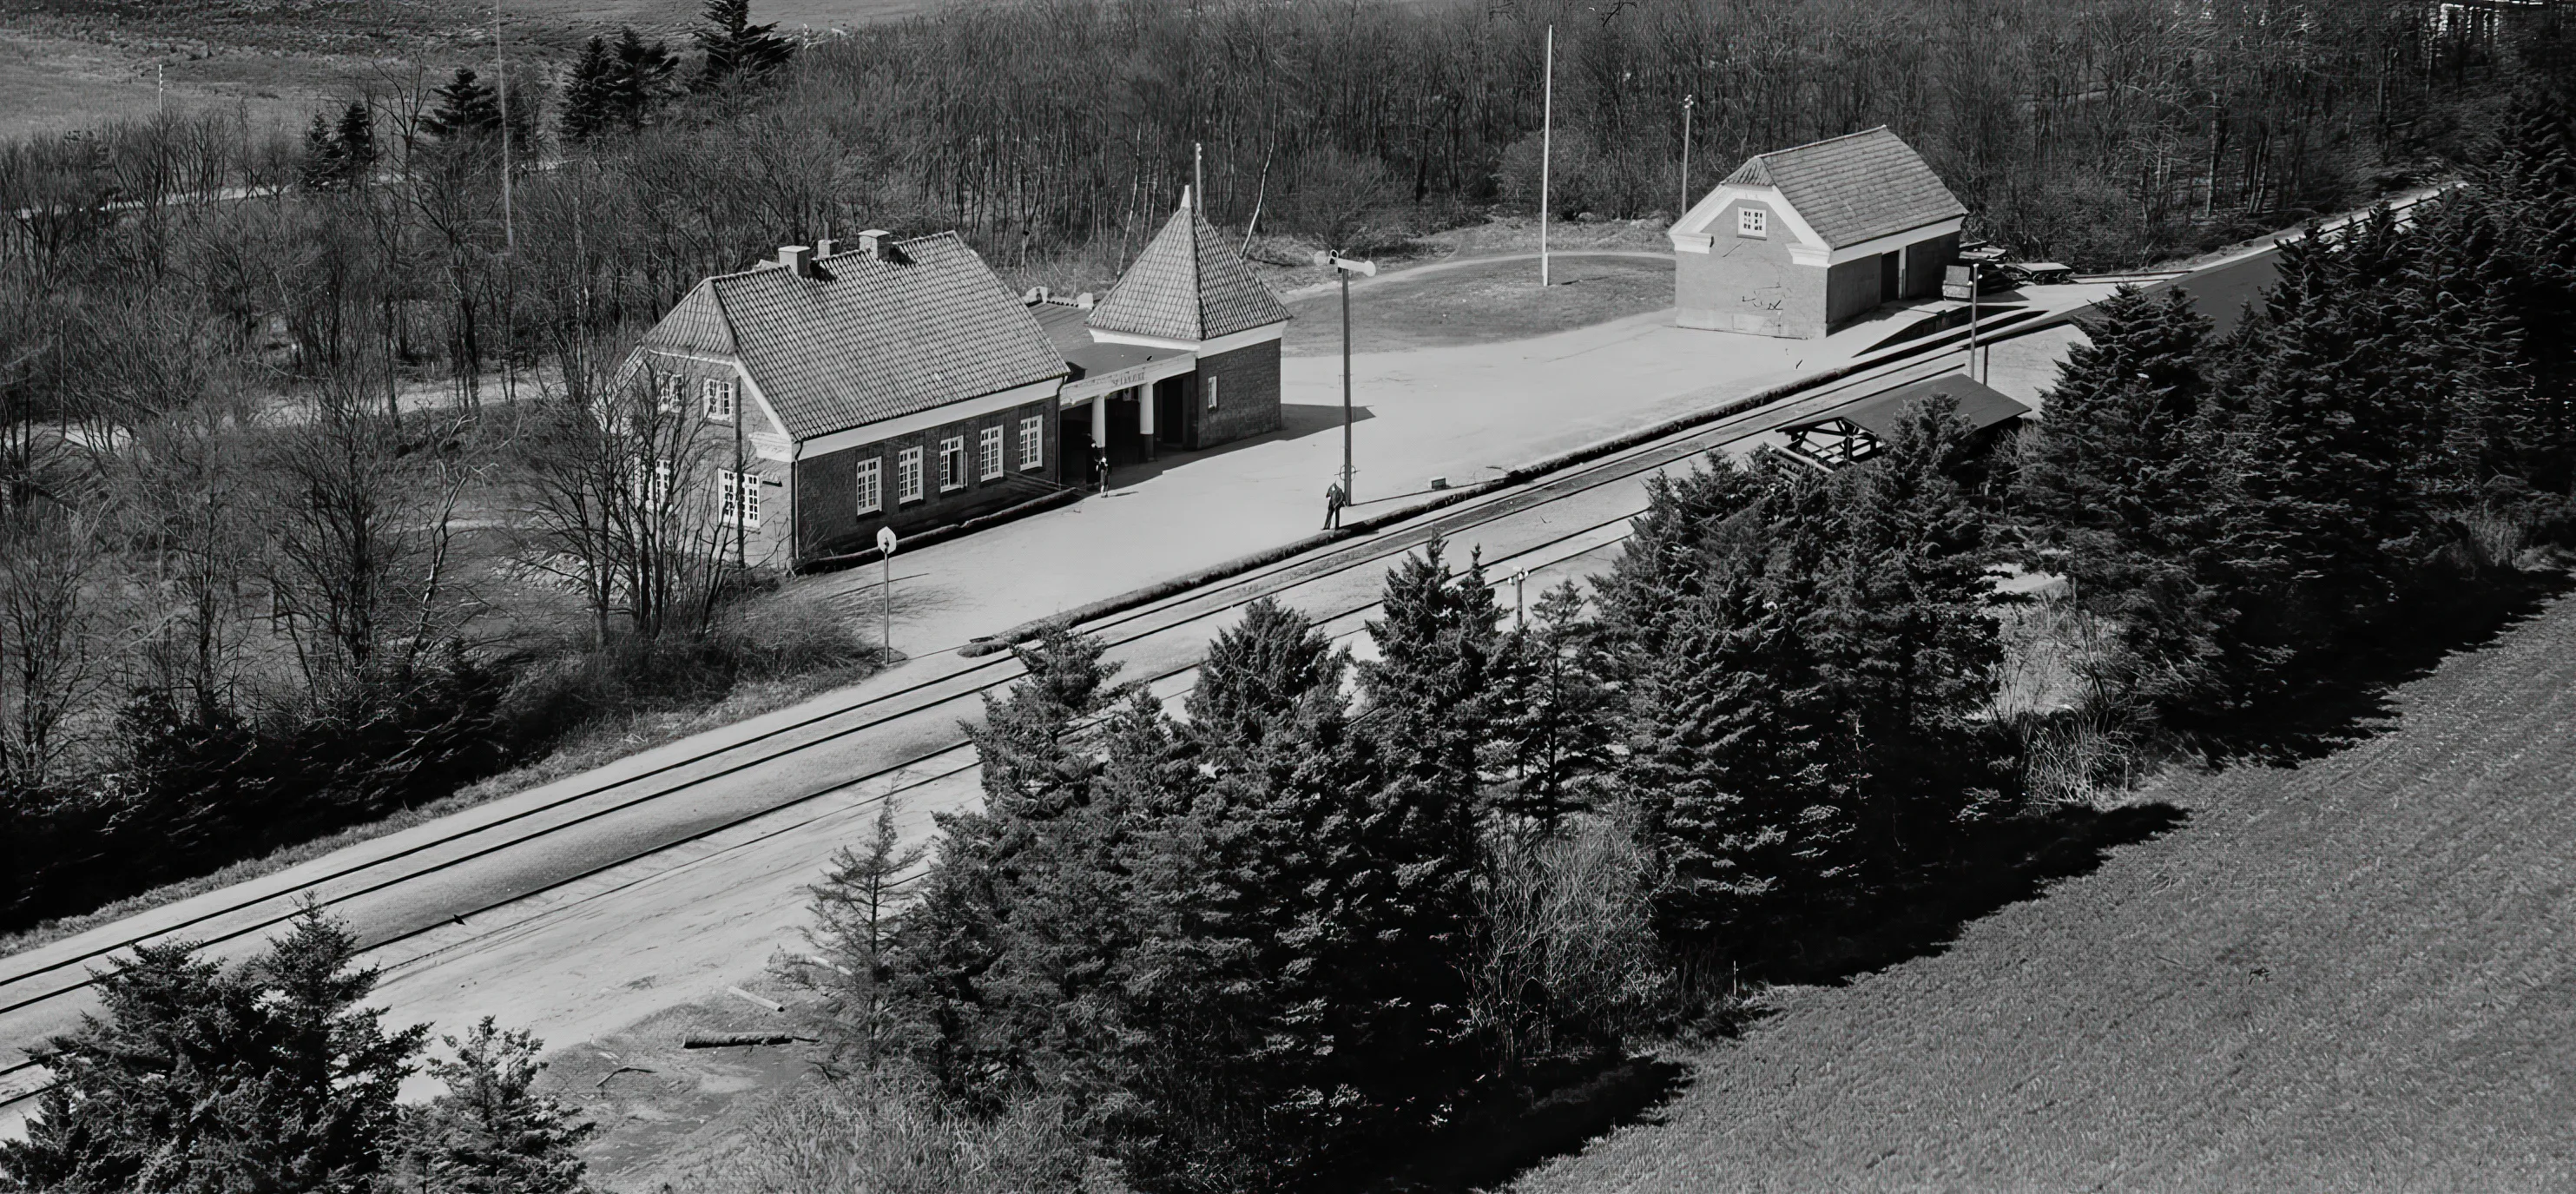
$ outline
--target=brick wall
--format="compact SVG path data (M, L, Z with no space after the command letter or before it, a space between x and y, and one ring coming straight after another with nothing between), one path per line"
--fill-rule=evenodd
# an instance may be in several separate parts
M1058 424L1051 398L1005 411L934 427L926 431L801 459L796 464L796 509L800 558L837 554L872 546L878 528L890 526L901 536L955 523L1047 493L1059 459ZM945 491L940 488L940 443L951 436L965 440L966 476L963 488ZM901 448L921 448L924 474L923 499L907 502L900 499L898 462ZM861 514L856 508L856 474L860 460L879 459L881 503L876 511ZM998 478L982 478L977 453L981 430L995 426L1003 430L1003 472ZM1021 420L1037 418L1042 452L1036 469L1020 467Z
M1872 254L1827 268L1825 326L1829 331L1878 306L1884 300L1884 255Z
M1712 245L1709 253L1676 251L1676 321L1679 326L1795 338L1815 338L1825 334L1825 269L1795 264L1787 251L1793 237L1783 220L1764 203L1740 200L1729 204L1711 225ZM1768 237L1739 236L1737 211L1748 207L1770 213Z
M1191 398L1195 436L1187 442L1194 448L1203 448L1277 430L1281 425L1281 375L1280 340L1272 339L1200 359ZM1215 408L1208 408L1209 382L1215 382Z

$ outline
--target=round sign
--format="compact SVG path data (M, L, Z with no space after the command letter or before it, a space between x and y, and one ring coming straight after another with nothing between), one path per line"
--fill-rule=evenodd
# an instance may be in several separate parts
M896 534L888 527L881 527L877 534L876 543L882 554L890 556L896 552L898 540Z

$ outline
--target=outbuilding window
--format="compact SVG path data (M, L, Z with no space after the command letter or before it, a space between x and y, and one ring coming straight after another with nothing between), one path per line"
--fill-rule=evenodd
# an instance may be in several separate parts
M1029 417L1019 421L1019 465L1024 470L1036 470L1043 466L1042 421L1040 417Z
M965 440L963 436L945 437L941 442L942 481L941 488L945 491L961 488L966 482Z
M702 380L701 393L705 418L712 421L731 422L735 416L736 399L734 382L710 378Z
M857 461L854 483L855 499L855 512L863 514L878 511L882 506L882 458L873 457Z
M922 500L924 496L924 471L923 450L918 446L902 448L898 456L898 492L900 501L909 502Z
M1205 408L1209 411L1215 411L1218 407L1218 398L1217 377L1201 374L1201 386L1204 394Z
M1738 236L1761 238L1767 236L1767 211L1750 207L1739 207L1738 212Z
M987 481L1001 477L1004 471L1004 429L998 426L980 429L978 451L979 479Z

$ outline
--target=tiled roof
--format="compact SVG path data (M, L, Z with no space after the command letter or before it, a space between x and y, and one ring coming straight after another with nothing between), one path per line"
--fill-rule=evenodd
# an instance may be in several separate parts
M856 251L819 259L815 278L799 278L785 268L768 267L706 279L644 338L644 345L730 355L739 360L795 438L808 439L1067 374L1065 360L1023 305L954 233L901 241L887 259Z
M1753 157L1726 179L1727 184L1777 187L1786 202L1831 247L1841 247L1963 215L1967 211L1918 154L1885 126Z
M1096 341L1087 322L1088 310L1056 302L1042 302L1030 308L1078 379L1095 378L1146 363L1189 355L1187 351Z
M1248 268L1222 234L1187 205L1172 217L1092 312L1088 322L1094 329L1199 342L1283 321L1290 317L1285 307Z

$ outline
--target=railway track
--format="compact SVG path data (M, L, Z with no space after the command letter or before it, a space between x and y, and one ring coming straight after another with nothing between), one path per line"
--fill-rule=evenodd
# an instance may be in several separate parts
M1015 657L1004 653L971 661L634 773L552 794L548 798L322 872L300 876L292 887L219 902L144 931L65 950L38 949L0 962L0 1016L80 998L91 984L90 971L137 944L183 938L218 948L258 938L295 916L306 898L327 909L382 894L710 784L902 721L945 712L961 714L1023 674ZM1789 420L1953 367L1943 355L1879 366L1742 413L1632 447L1517 488L1497 492L1307 557L1295 558L1086 623L1081 628L1115 649L1215 621L1261 597L1285 593L1384 564L1439 536L1451 537L1636 478ZM748 827L871 785L889 785L869 803L953 776L973 766L961 734L846 778L796 791L715 822L639 843L604 860L535 884L497 892L463 910L448 908L408 926L362 939L370 952L394 947L692 845L742 833ZM1494 574L1543 567L1616 544L1641 503L1486 560ZM0 1066L0 1114L43 1089L43 1062L31 1056ZM1376 605L1374 599L1309 610L1320 624L1345 623L1344 638L1359 633L1355 621ZM1141 677L1163 685L1196 670L1194 662ZM750 840L796 831L811 822L790 818ZM444 948L404 961L406 967L424 963Z

